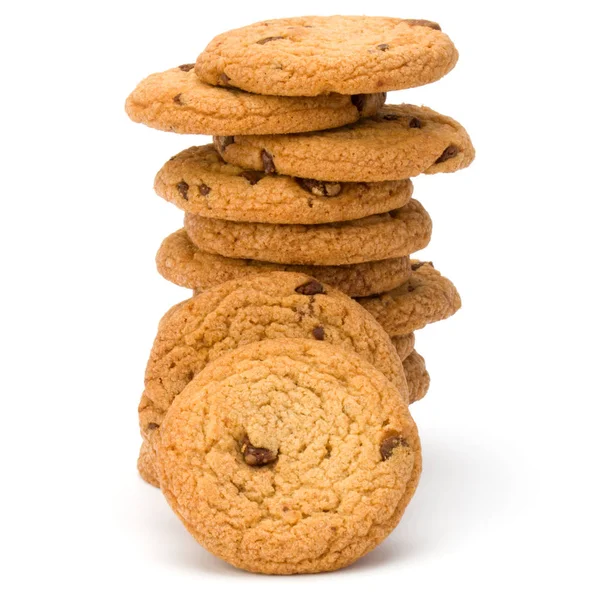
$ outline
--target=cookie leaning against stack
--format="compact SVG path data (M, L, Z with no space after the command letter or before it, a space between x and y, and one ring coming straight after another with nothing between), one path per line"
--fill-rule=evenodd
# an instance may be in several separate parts
M333 570L351 563L380 542L395 527L414 491L420 471L420 444L407 405L425 396L430 382L423 358L414 350L414 331L451 315L461 306L456 288L429 264L409 258L428 245L432 230L431 218L413 195L411 178L423 173L453 172L468 166L475 156L468 134L459 123L428 108L409 105L384 105L386 92L432 83L452 69L459 54L437 23L421 20L336 16L270 20L225 33L214 39L195 62L146 77L128 98L125 107L132 120L169 132L214 135L213 144L188 148L170 159L155 177L155 192L185 212L184 228L165 238L156 257L158 270L166 279L195 291L192 298L170 309L161 321L146 371L145 389L139 408L142 445L137 467L145 480L159 487L192 535L209 550L240 568L265 573L300 573Z

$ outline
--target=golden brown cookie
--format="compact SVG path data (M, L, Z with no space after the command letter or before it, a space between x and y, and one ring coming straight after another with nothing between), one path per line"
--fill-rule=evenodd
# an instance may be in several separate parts
M414 350L415 340L415 336L413 332L400 336L395 336L391 338L395 348L402 361L405 360L410 354Z
M265 21L224 33L214 38L197 60L196 71L199 77L209 84L236 87L259 94L272 94L284 96L315 96L334 92L348 94L378 92L416 87L438 80L453 68L458 58L458 54L452 42L437 23L423 20L360 16L309 16Z
M425 247L430 240L432 225L429 215L418 201L414 199L400 209L351 221L317 225L275 225L263 223L241 223L216 219L209 219L190 213L185 214L185 228L191 241L199 248L207 252L224 256L280 263L319 265L337 265L361 263L405 256Z
M336 570L352 563L378 545L397 525L417 486L421 468L421 449L417 429L406 404L396 388L373 366L354 353L308 340L262 340L233 351L210 363L175 400L164 420L157 446L157 462L161 488L170 505L188 530L206 549L235 566L253 572L276 574L311 573Z
M406 383L401 361L388 336L372 316L349 297L303 274L276 272L226 282L176 306L162 319L147 365L145 377L145 391L139 406L141 433L147 440L155 437L166 412L173 400L206 365L219 356L240 346L265 339L306 338L352 350L374 365L397 386L406 399Z
M409 257L403 257L351 265L330 266L281 264L243 259L228 258L200 251L190 240L183 228L167 237L163 242L156 256L156 262L159 273L168 280L178 285L200 292L233 279L275 271L291 271L304 273L353 297L369 296L394 289L408 280L412 273Z
M159 482L157 477L154 452L149 442L144 440L141 446L137 464L138 471L143 480L155 487L159 487Z
M422 356L413 350L403 362L406 377L409 390L410 403L416 402L424 397L427 393L430 383L430 377L426 367L425 361Z
M126 112L133 121L145 124L156 129L186 134L224 135L294 133L332 128L354 122L362 116L372 116L385 101L385 93L352 96L333 94L310 98L306 97L282 97L251 94L238 89L227 89L206 84L197 78L191 63L151 75L138 84L126 101Z
M411 199L413 187L410 180L393 181L374 183L343 183L308 180L279 175L267 175L258 171L249 171L224 162L212 145L188 148L170 159L157 174L154 185L157 194L187 212L210 218L238 221L290 224L314 224L353 220L374 214L378 214L402 207Z
M411 265L413 272L411 277L406 283L395 289L386 293L367 298L358 298L358 302L374 316L390 336L401 336L422 328L428 324L448 318L457 312L461 306L461 300L458 292L452 282L441 275L439 271L435 270L431 262L412 261Z
M373 182L405 179L424 173L453 172L466 167L474 160L475 152L468 134L458 122L425 107L404 104L400 105L386 105L373 117L364 119L354 124L327 131L290 135L268 136L222 136L214 138L215 147L226 161L244 168L326 181Z

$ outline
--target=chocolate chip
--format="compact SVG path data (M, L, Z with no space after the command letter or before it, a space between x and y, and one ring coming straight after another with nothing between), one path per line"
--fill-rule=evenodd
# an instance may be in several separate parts
M225 73L223 73L219 75L218 80L218 84L225 87L228 87L231 80Z
M227 147L235 142L234 136L217 136L213 137L215 145L220 153L224 152Z
M392 436L383 440L380 445L380 454L383 461L387 460L392 456L393 451L396 447L401 446L407 447L408 445L406 441L402 437L398 436Z
M173 97L173 102L178 105L182 105L184 104L182 100L181 99L182 94L180 93Z
M442 154L435 162L436 164L442 163L452 158L457 155L459 151L458 147L454 145L451 145L446 148Z
M337 182L327 182L311 179L296 178L296 182L305 190L316 196L327 197L333 197L339 195L342 189L342 185Z
M185 72L188 72L194 69L195 65L193 64L184 64L177 67L181 70Z
M386 114L381 117L381 118L386 121L395 121L400 119L400 117L399 115L391 114Z
M177 188L181 196L186 200L188 200L188 194L189 186L186 181L182 181L177 184Z
M389 45L384 43L385 44L380 44L376 46L377 49L381 51L387 51L390 47Z
M415 271L419 269L423 266L425 265L429 265L433 268L433 263L430 261L421 261L411 264L411 268L414 272Z
M272 174L276 173L275 165L274 164L272 155L263 149L261 152L261 157L265 173Z
M272 36L274 37L270 37L264 38L256 42L257 44L262 45L263 45L269 42L282 39L286 39L282 36Z
M413 286L409 284L406 289L407 292L413 292L416 288Z
M147 430L152 431L150 430L155 430L159 428L159 424L152 422L150 422L147 426Z
M257 171L245 171L241 173L240 172L240 176L246 179L250 184L250 185L254 185L266 175L264 173Z
M312 333L313 333L314 338L322 342L325 338L325 334L324 329L322 326L318 326L314 328Z
M250 442L248 436L245 436L241 445L241 450L245 463L251 466L262 466L274 462L277 458L277 454L266 448L255 447Z
M363 94L356 94L358 95L353 95L351 96L351 100L352 104L356 107L360 114L363 111L366 103L366 96Z
M438 23L427 20L415 19L406 19L405 22L412 26L419 26L428 27L437 30L441 31L441 27Z
M312 279L307 282L296 287L295 291L303 295L308 295L325 294L325 291L321 283L313 279Z
M206 196L210 193L211 189L210 187L203 183L199 185L199 191L202 196Z
M422 123L418 118L414 117L413 117L409 123L409 128L419 128L419 130L422 126Z

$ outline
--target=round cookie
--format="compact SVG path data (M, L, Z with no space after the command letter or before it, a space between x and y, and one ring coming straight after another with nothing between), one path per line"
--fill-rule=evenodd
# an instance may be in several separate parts
M383 214L369 216L358 220L318 225L276 225L261 223L241 223L216 219L209 219L186 212L184 224L189 237L198 248L207 252L224 256L280 263L320 265L334 265L353 264L406 256L424 247L429 243L432 227L431 219L420 203L413 199L403 207Z
M157 268L160 274L168 280L178 285L193 289L197 292L203 291L233 279L276 271L290 271L303 273L339 290L352 297L362 297L380 293L394 289L408 280L411 275L410 261L408 257L403 257L351 265L330 266L281 264L243 259L229 258L201 251L190 241L185 230L181 229L167 237L161 245L156 257Z
M411 261L412 275L406 283L389 292L367 298L358 298L357 301L373 315L391 337L402 336L419 329L428 324L448 318L457 312L461 306L461 300L458 292L452 282L444 277L434 268L432 262Z
M155 438L165 414L174 399L198 373L219 356L240 346L265 339L286 338L307 338L354 351L379 369L401 392L408 402L406 384L402 363L385 331L360 305L342 293L300 273L276 272L227 282L177 305L162 319L148 362L145 375L145 390L139 406L141 431L144 438L151 440Z
M406 377L408 386L410 403L420 400L427 394L430 383L430 377L425 365L425 361L422 356L413 350L403 362Z
M144 440L141 446L137 464L138 471L142 479L154 487L159 487L159 483L156 471L155 458L154 452L148 441Z
M291 224L314 224L353 220L374 214L378 214L402 207L411 199L413 187L409 179L374 183L340 183L301 179L280 175L266 175L260 171L247 171L240 167L225 163L212 145L188 148L170 159L157 174L154 185L157 194L187 212L210 218L238 221Z
M468 134L459 123L428 108L404 104L400 105L384 105L375 116L363 119L357 123L327 131L290 135L268 136L218 136L214 138L215 146L225 161L245 168L325 181L374 182L405 179L424 173L454 172L467 166L474 160L475 152Z
M360 117L373 115L386 102L384 93L351 96L334 94L312 98L304 97L294 98L251 94L237 89L227 89L206 84L196 77L191 63L162 72L153 74L143 80L127 98L125 108L128 115L132 120L160 130L184 134L228 135L247 134L276 134L312 131L337 127L357 121Z
M415 336L413 332L400 336L395 336L391 338L395 348L402 361L405 360L411 353L414 349L415 341Z
M196 61L196 72L201 79L209 84L237 87L254 93L287 96L315 96L334 92L346 94L365 93L404 89L419 86L436 81L449 72L457 62L458 54L452 42L437 23L423 20L360 16L310 16L265 21L221 34L212 40Z
M245 346L218 358L196 377L175 400L164 420L157 446L157 462L161 488L170 505L187 529L206 549L235 566L253 572L273 574L313 573L334 570L347 566L377 546L397 525L418 484L421 468L421 448L416 426L398 390L374 367L356 354L308 340L268 340Z

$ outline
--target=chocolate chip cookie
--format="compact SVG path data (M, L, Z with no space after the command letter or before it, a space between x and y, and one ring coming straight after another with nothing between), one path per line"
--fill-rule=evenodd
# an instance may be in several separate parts
M409 257L403 257L351 265L330 266L281 264L244 259L229 258L201 251L190 240L183 228L167 237L163 242L156 256L157 269L162 276L175 284L201 292L233 279L275 271L291 271L303 273L339 290L352 297L363 297L391 290L406 282L412 273Z
M212 145L188 148L170 159L157 174L154 185L157 194L187 212L210 218L238 221L290 224L314 224L353 220L374 214L378 214L402 207L411 199L413 187L410 180L391 181L374 183L350 183L328 182L277 175L266 175L261 171L250 171L224 162Z
M131 119L157 129L184 134L224 135L294 133L332 128L354 122L362 116L371 116L385 101L385 93L350 96L334 94L312 97L282 97L251 94L238 89L218 87L204 83L196 77L192 64L185 64L175 68L151 75L142 81L127 99L125 109Z
M369 93L410 88L434 82L449 72L456 64L458 54L452 42L437 23L424 20L361 16L313 16L269 20L223 33L212 40L196 61L196 71L200 79L210 84L238 88L259 94L272 94L284 96L316 96L333 92L345 94Z
M425 365L425 361L420 354L413 350L403 362L403 364L408 386L410 403L416 402L424 397L427 393L430 383L430 377Z
M378 545L396 526L415 491L421 471L421 450L417 428L401 395L385 376L357 354L311 340L277 340L259 342L239 348L211 362L178 396L164 419L157 445L157 464L161 488L169 503L190 533L209 551L237 567L254 572L274 574L312 573L335 570L350 564Z
M350 125L327 131L291 135L269 136L244 136L214 137L215 147L226 161L244 168L326 181L373 182L405 179L424 173L454 172L467 166L473 161L475 152L468 134L459 123L428 108L403 104L399 105L386 105L374 116Z
M276 225L261 223L241 223L216 219L209 219L190 213L185 214L185 228L191 241L199 248L207 252L224 256L280 263L319 265L334 265L353 264L406 256L426 246L430 241L432 225L429 215L418 201L414 199L400 209L351 221L317 225Z
M159 483L156 471L156 463L154 451L147 440L143 440L140 451L137 463L138 471L143 480L155 487L159 487Z
M458 292L452 282L444 277L434 268L432 262L411 261L412 275L408 281L394 290L368 298L358 298L358 302L374 316L390 336L401 336L424 327L425 325L448 318L457 312L461 306L461 300Z
M342 293L300 273L275 272L226 282L174 307L161 321L146 369L144 394L139 406L141 433L147 439L153 439L171 402L207 364L219 356L240 346L270 338L306 338L352 350L377 367L401 392L406 399L406 383L401 361L388 336L375 319L357 303Z

